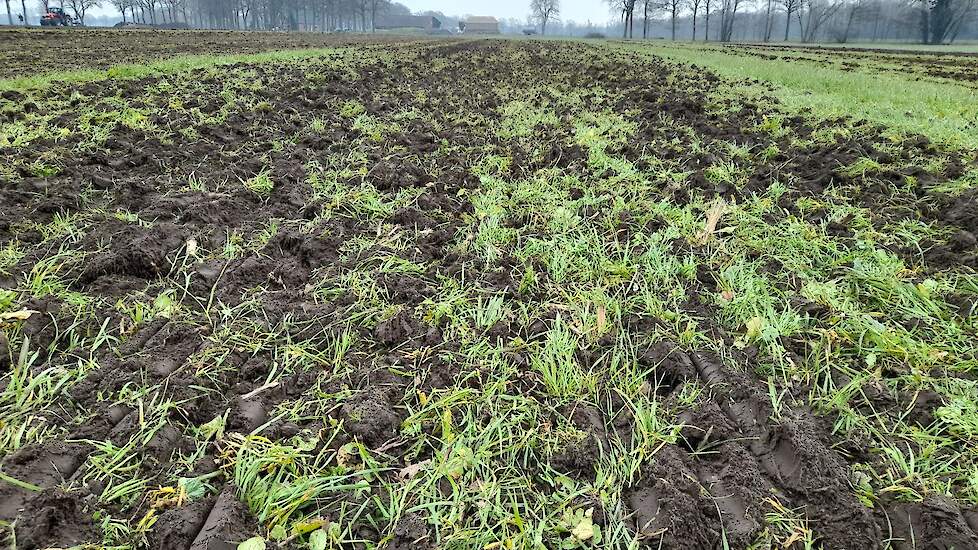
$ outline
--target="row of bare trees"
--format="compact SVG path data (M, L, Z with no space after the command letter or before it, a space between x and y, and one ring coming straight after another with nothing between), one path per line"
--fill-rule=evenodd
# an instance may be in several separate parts
M935 44L948 43L960 38L978 38L978 0L605 0L619 17L618 32L625 37L634 37L638 25L644 38L664 35L676 39L731 41L736 40L770 41L780 39L806 42L893 39ZM390 0L39 0L39 7L46 10L50 1L62 6L83 24L93 7L112 5L126 22L204 28L313 30L328 31L339 29L371 31L377 17L384 14L409 14L409 8ZM582 27L560 22L560 0L530 0L531 19L546 33L553 28L558 35L569 31L594 32L593 26ZM9 24L14 24L13 0L5 0ZM21 0L21 19L27 17L27 0Z
M102 4L101 0L60 0L57 6L63 8L69 15L73 15L75 20L83 24L90 10L99 6ZM26 0L20 0L20 7L21 11L17 14L17 19L20 24L30 25L28 18L32 15L28 12ZM8 24L14 26L14 13L11 7L11 0L5 0L7 13ZM54 7L49 0L41 0L37 3L37 7L43 13L47 12L50 7Z
M703 39L710 37L710 20L719 17L719 40L728 41L732 35L737 13L741 8L743 0L607 0L615 13L620 14L623 25L623 37L634 38L635 12L641 7L642 37L648 39L650 24L655 17L665 14L670 22L670 33L673 40L677 40L677 23L681 17L688 16L692 25L692 40L698 39L697 27L700 22L705 26Z
M385 0L109 0L121 15L124 21L152 24L178 24L201 28L306 30L331 31L338 29L361 31L371 31L377 16L387 13L410 13L404 6ZM95 1L91 0L65 0L70 1Z
M774 40L776 30L783 32L783 39L805 42L826 41L846 42L856 39L877 39L882 24L898 32L890 37L930 44L948 43L967 33L973 34L978 20L978 0L605 0L620 18L622 37L635 38L636 17L640 18L643 39L650 37L650 28L663 20L667 23L669 36L674 40L679 39L730 41L734 39L750 39L768 42ZM687 34L679 36L679 27L685 27ZM703 27L702 36L697 32Z
M386 14L410 14L407 7L389 0L40 0L37 6L43 13L49 9L49 2L64 9L83 24L91 9L104 5L114 7L124 22L181 27L241 29L274 29L332 31L337 29L357 31L371 31L378 16ZM20 0L22 5L18 21L29 25L26 0ZM14 15L11 8L11 0L5 0L9 24L14 25Z

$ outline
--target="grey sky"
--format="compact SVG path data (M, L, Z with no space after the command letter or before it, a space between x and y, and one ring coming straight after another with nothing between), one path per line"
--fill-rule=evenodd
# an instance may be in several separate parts
M448 15L491 15L501 18L514 18L525 19L529 11L529 0L468 0L464 1L452 0L399 0L413 11L435 10L440 11ZM561 0L561 20L573 20L579 23L585 23L589 20L594 24L604 23L611 17L608 5L604 0Z

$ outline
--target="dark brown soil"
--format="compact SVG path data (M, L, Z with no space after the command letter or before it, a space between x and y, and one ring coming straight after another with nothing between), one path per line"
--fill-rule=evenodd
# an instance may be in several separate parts
M741 46L778 51L792 50L813 51L823 53L837 52L860 53L872 53L896 55L933 56L978 57L978 53L974 52L956 51L952 49L942 50L891 48L881 47L877 48L866 46L827 46L796 44L790 44L736 43L733 47Z
M510 157L514 179L552 167L585 173L588 154L569 142L570 128L555 128L544 144L505 141L485 129L499 119L500 98L485 90L516 90L548 79L567 89L588 90L584 101L606 101L611 112L634 114L636 140L615 151L641 169L649 168L646 150L683 161L693 174L685 187L661 186L661 198L683 206L696 197L740 199L765 191L773 179L792 182L775 216L807 218L848 239L846 222L799 209L797 199L823 196L842 185L860 189L852 203L869 209L874 225L919 218L959 235L921 257L905 251L905 257L927 269L975 267L975 196L952 197L928 190L955 175L916 173L914 190L896 193L908 174L889 169L872 182L846 175L845 167L864 157L889 165L893 154L871 142L879 129L842 120L823 123L848 128L850 137L805 146L757 130L766 115L779 114L774 98L766 106L730 99L720 108L706 109L710 91L724 83L712 73L615 57L584 63L593 52L585 45L475 41L399 45L397 61L365 60L353 66L358 82L328 63L240 65L244 80L197 71L187 77L197 88L176 95L204 113L220 113L226 88L240 99L220 121L201 122L185 112L157 113L156 128L193 128L162 134L118 124L95 150L80 147L81 138L41 139L27 148L0 148L23 172L0 187L0 238L30 245L12 273L24 273L51 251L36 226L70 214L127 212L148 224L100 214L88 220L61 272L69 290L97 297L96 313L77 330L96 334L104 321L119 345L98 352L98 366L41 414L74 419L59 437L2 457L2 472L43 488L38 494L0 482L0 520L16 521L18 542L30 549L97 541L93 512L143 517L150 504L103 505L87 461L93 447L78 440L125 442L140 430L140 411L109 399L131 384L152 386L179 405L140 450L139 473L157 485L193 447L193 429L228 411L228 432L246 434L264 427L262 435L276 441L342 424L331 449L355 440L388 453L399 466L425 457L401 455L399 432L418 393L453 384L463 363L446 321L420 315L453 276L491 292L517 296L522 262L507 255L493 265L460 249L476 211L470 199L479 182L470 169L489 151ZM622 498L633 533L649 548L718 548L725 536L731 548L744 548L760 535L771 498L806 516L822 548L883 548L886 541L912 533L929 548L978 548L972 516L948 499L913 503L880 501L875 511L862 504L853 492L849 469L866 447L842 453L838 440L811 410L792 403L775 416L765 381L753 376L755 355L730 346L726 362L711 352L690 350L657 338L640 359L653 372L648 383L665 402L676 402L685 386L706 388L706 399L685 414L680 442L663 446ZM226 549L262 530L224 474L214 480L215 494L162 511L148 539L150 549ZM323 45L334 39L309 35L121 31L92 33L92 67L117 62L123 49L135 60L187 53L247 51ZM258 331L274 332L277 342L305 342L311 350L329 350L348 326L356 338L348 375L340 382L323 375L330 366L291 366L279 384L265 386L275 358L269 348L222 344L214 335ZM562 404L559 414L590 437L549 457L550 467L578 479L592 479L612 432L631 433L633 421L627 413L610 422L592 404ZM408 204L384 211L343 211L310 185L305 168L311 160L326 164L355 147L368 169L338 177L349 185L369 184L387 198L412 197ZM726 141L759 150L776 143L780 156L748 166L744 186L716 184L703 173L717 158L679 146L688 138L662 119L691 128L706 145ZM52 296L27 304L39 313L17 328L43 350L42 362L53 362L72 352L60 329L73 321L70 305ZM160 77L55 86L48 95L67 101L73 95L128 98L134 108L153 103ZM528 295L533 322L472 328L494 342L537 341L559 318L545 296ZM159 296L172 273L191 274L172 300L186 311L134 326L116 307L121 300ZM426 96L431 120L399 119L399 127L375 142L337 108L354 99L371 116L385 120ZM389 317L357 317L356 296L327 285L360 268L383 300L400 308ZM409 514L388 534L363 521L356 532L367 541L388 537L390 548L417 548L433 532L420 512ZM4 31L7 76L19 73L60 34ZM350 395L318 419L275 420L275 406L311 394ZM921 137L899 146L906 158L952 156L953 171L962 172L974 159L943 152ZM626 211L615 222L621 235L655 231L666 222ZM374 268L374 254L385 247L419 268L383 272ZM732 342L701 301L686 306L719 342ZM623 319L621 329L652 343L658 318ZM51 156L63 159L56 175L36 175L25 167ZM214 472L222 446L212 441L194 473ZM276 184L264 197L242 185L267 170ZM812 122L789 115L784 124L798 137L813 135ZM233 232L258 243L235 254L222 254ZM701 296L716 295L716 280L706 271L692 285ZM382 235L409 235L404 246L355 244ZM537 379L527 375L513 391L547 398ZM580 352L582 363L605 366L601 344ZM506 217L508 227L531 226L532 211ZM55 126L75 128L81 114L65 111ZM487 124L459 124L459 113L482 113ZM202 373L214 350L221 351L221 367ZM459 74L481 74L479 85L459 85ZM324 133L308 130L313 116L327 121ZM605 206L581 205L581 216L594 217ZM256 239L274 221L280 229L265 241ZM341 502L323 503L322 515L335 514ZM516 353L506 360L526 370L526 358ZM228 311L243 312L237 321L221 321ZM685 243L676 243L676 254L693 254ZM271 83L256 90L245 85L258 79ZM22 96L2 104L24 107ZM584 196L577 186L567 196Z
M392 41L390 37L379 38L368 35L333 35L322 33L200 30L110 29L71 28L67 29L22 29L0 28L0 79L5 78L36 76L78 69L105 69L114 65L141 63L186 55L247 54L290 49L307 49Z
M891 72L915 76L917 80L924 79L952 81L959 84L973 86L978 80L978 53L940 50L908 50L877 48L820 47L816 46L765 44L737 44L724 44L725 49L738 54L770 60L780 60L788 62L804 62L826 67L837 66L844 71Z

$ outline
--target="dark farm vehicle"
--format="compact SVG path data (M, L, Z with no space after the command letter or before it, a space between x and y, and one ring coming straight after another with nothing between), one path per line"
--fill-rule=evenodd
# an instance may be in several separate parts
M51 7L42 16L40 22L41 26L70 26L73 22L71 16L65 12L63 8L57 7Z

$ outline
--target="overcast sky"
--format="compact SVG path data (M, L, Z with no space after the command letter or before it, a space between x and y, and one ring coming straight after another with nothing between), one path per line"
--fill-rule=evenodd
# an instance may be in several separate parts
M524 20L529 12L529 0L398 0L413 11L420 11L431 10L440 11L448 15L491 15L501 18L515 17ZM610 17L608 4L603 0L561 0L561 19L565 21L570 20L580 23L585 23L589 20L593 23L605 23Z

